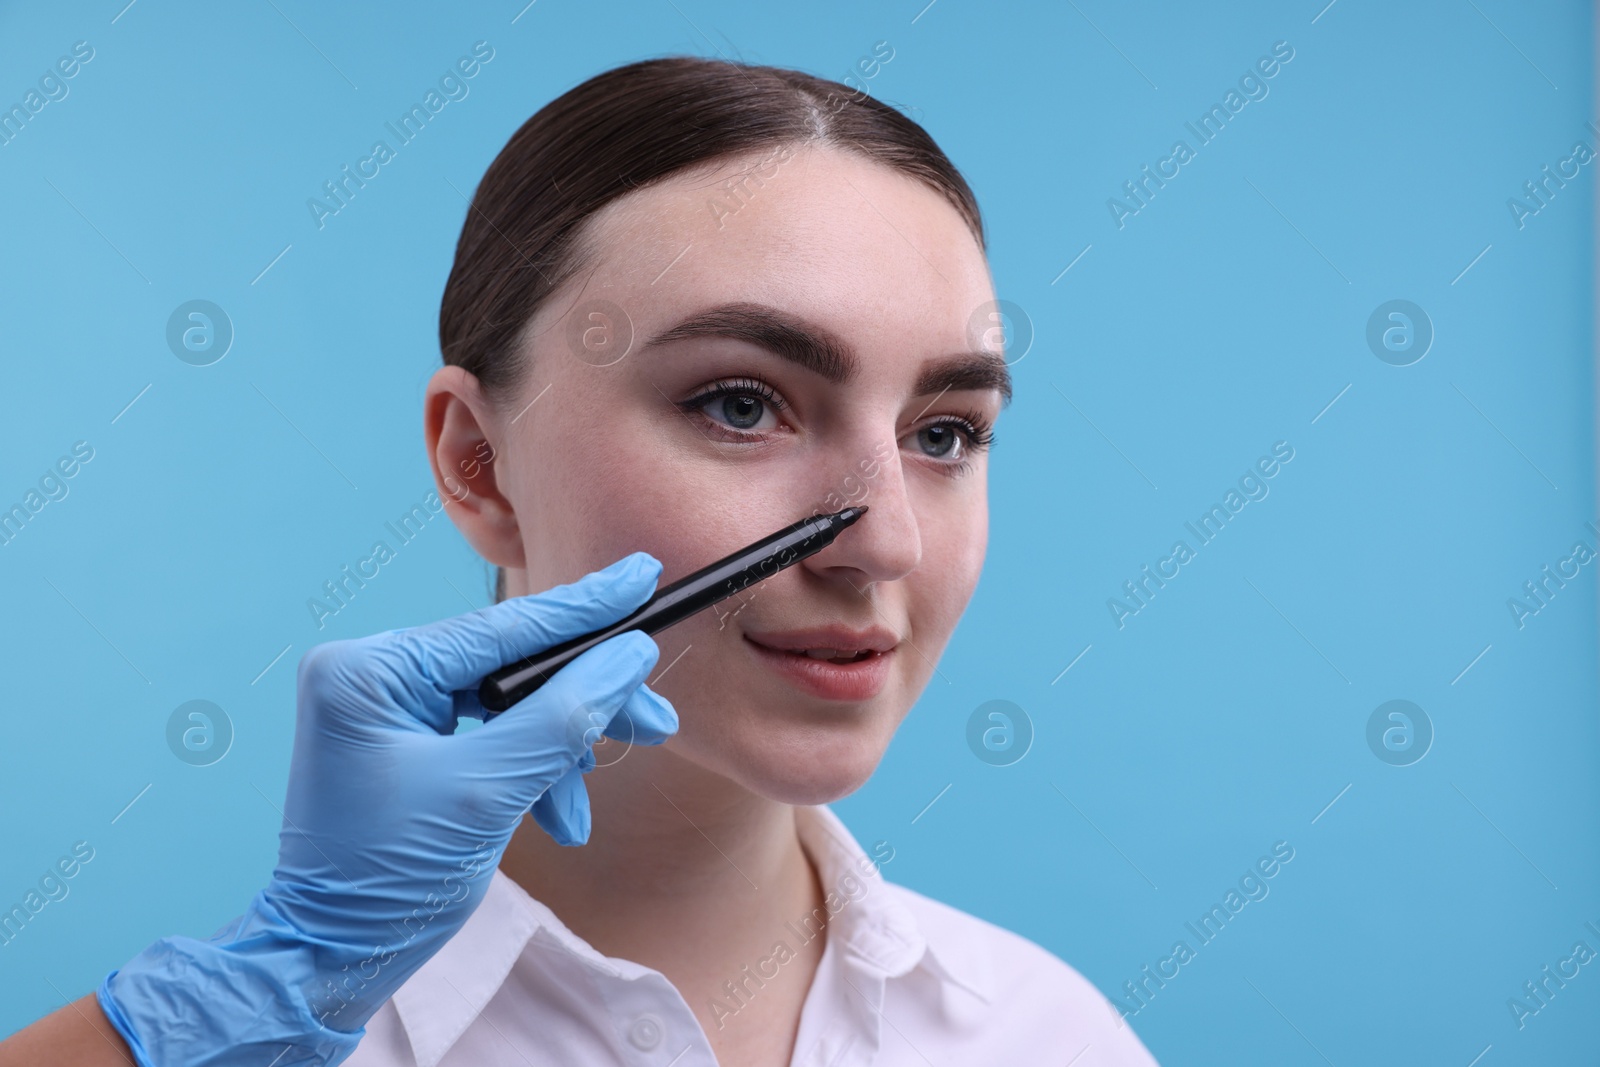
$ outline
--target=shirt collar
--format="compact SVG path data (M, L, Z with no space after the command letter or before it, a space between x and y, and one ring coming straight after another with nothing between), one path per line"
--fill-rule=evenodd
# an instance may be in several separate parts
M801 843L816 870L829 918L830 942L883 977L900 977L910 972L927 955L928 945L924 933L907 907L889 891L880 871L881 864L893 859L894 852L887 842L876 843L872 857L863 850L838 817L825 806L796 808L796 824Z
M462 928L396 991L392 999L412 1048L417 1067L434 1067L495 996L529 941L537 934L558 944L606 976L631 978L649 970L631 961L604 956L570 930L547 908L496 868L484 898ZM886 842L877 842L869 856L830 807L821 805L795 807L797 831L801 844L816 869L828 913L829 943L864 973L880 981L904 976L920 966L938 980L959 986L988 1004L993 980L980 959L962 954L959 946L940 937L935 948L898 887L886 883L878 868L893 859L894 849Z
M796 808L797 829L802 846L815 866L829 910L840 908L830 921L830 939L850 957L885 978L899 978L920 967L941 981L959 986L986 1003L991 1001L992 977L980 958L961 951L962 946L943 935L942 928L928 929L907 904L909 891L885 882L879 868L894 858L894 848L886 841L875 842L870 856L829 806L821 805Z

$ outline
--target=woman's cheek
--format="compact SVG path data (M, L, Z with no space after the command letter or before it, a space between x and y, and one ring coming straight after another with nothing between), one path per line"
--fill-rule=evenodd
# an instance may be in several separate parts
M922 605L926 616L912 619L913 631L924 635L941 649L966 609L978 583L986 554L988 529L986 500L980 495L975 506L958 511L964 521L924 523L925 549L922 563L909 578L920 586L922 594L915 600Z
M687 572L680 565L693 547L697 504L706 494L684 483L683 472L668 448L656 446L649 434L622 429L610 434L586 434L569 438L563 447L573 450L561 460L569 481L560 496L571 536L579 540L586 558L601 568L632 552L645 550L663 563L662 585Z

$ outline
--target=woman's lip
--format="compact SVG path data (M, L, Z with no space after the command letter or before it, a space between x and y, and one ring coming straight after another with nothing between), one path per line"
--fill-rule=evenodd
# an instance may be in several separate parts
M744 641L758 659L793 686L819 698L838 701L865 701L873 698L881 691L887 679L890 658L895 651L878 652L861 661L853 663L835 663L813 658L804 654L772 649L745 637Z

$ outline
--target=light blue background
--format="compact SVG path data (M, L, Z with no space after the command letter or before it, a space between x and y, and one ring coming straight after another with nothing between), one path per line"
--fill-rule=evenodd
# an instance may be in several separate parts
M89 840L96 857L0 954L0 1033L61 1005L161 934L208 934L241 909L272 868L291 737L295 661L313 643L452 615L488 601L486 570L452 528L437 520L320 633L304 602L431 489L420 438L420 394L435 365L437 303L470 191L511 131L553 96L608 66L663 53L723 54L841 77L881 39L896 50L870 90L911 110L963 169L983 203L999 295L1026 308L1036 330L993 456L991 551L980 588L933 680L871 783L837 808L860 838L896 847L886 876L1034 938L1114 997L1280 839L1296 858L1131 1021L1163 1064L1592 1063L1600 1033L1600 965L1590 965L1519 1031L1505 1003L1599 924L1595 564L1518 630L1505 602L1581 538L1594 545L1593 164L1518 229L1505 201L1592 133L1591 14L1577 0L1192 4L744 3L680 0L626 4L505 3L330 6L287 0L106 3L7 4L0 18L0 103L11 104L78 39L96 56L0 155L4 417L0 422L0 503L12 504L80 438L96 456L0 555L0 643L5 661L0 904L10 907L75 840ZM319 232L304 204L480 38L496 57L350 205ZM1295 458L1144 610L1118 630L1105 604L1280 439ZM1280 39L1296 53L1254 101L1120 231L1105 204ZM227 308L238 334L226 359L202 369L175 360L163 338L169 313L195 297ZM1377 360L1363 338L1372 309L1397 297L1425 307L1438 334L1426 359L1403 369ZM237 733L226 759L202 769L175 760L163 734L172 709L199 697L225 707ZM1380 763L1364 741L1371 710L1395 697L1418 702L1438 732L1429 755L1409 768ZM1031 752L1005 769L981 764L964 741L971 710L996 697L1021 704L1037 730Z

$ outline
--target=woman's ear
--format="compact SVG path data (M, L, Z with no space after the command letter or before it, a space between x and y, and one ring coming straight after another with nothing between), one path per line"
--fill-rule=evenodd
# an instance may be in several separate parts
M430 381L424 397L424 438L440 501L470 544L485 560L502 567L523 567L526 561L515 508L503 489L501 445L493 409L479 380L467 370L454 365L441 368Z

